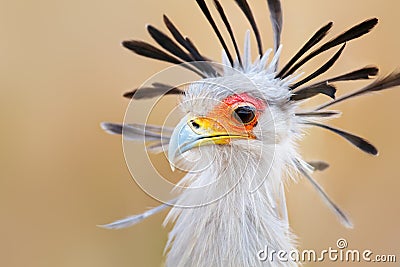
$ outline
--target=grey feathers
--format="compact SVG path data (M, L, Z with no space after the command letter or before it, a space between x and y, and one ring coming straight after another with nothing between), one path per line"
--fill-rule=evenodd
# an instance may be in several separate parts
M313 167L314 171L322 171L326 170L329 166L329 164L323 161L310 161L306 163Z
M99 227L109 229L120 229L129 227L134 225L153 215L158 213L164 210L174 203L176 201L172 200L170 204L163 204L149 210L141 214L135 215L130 216L123 219L118 220L108 224L102 225L98 225Z
M114 134L123 135L125 139L129 140L142 141L157 141L168 142L170 134L171 134L173 130L167 127L162 127L154 125L147 125L135 123L133 124L121 124L117 123L103 122L101 126L103 130L110 134Z
M346 227L352 229L353 225L351 221L347 216L330 198L321 186L314 180L300 161L296 160L295 160L294 164L300 172L302 174L303 174L316 190L321 197L324 201L327 206L331 209L338 218L341 223Z

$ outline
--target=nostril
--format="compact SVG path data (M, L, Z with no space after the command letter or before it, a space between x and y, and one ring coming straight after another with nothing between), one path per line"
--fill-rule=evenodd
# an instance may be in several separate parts
M190 122L192 126L196 129L199 129L200 127L200 125L196 122L193 120L190 121Z

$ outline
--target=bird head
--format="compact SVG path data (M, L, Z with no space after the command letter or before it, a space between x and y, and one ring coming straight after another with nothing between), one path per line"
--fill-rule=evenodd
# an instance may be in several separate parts
M247 73L225 67L224 75L220 77L207 78L189 85L180 103L181 109L185 115L177 125L171 137L168 150L168 157L173 168L178 160L187 152L196 153L200 147L202 153L223 153L229 151L236 154L248 151L252 148L261 148L269 144L271 149L287 137L289 132L291 118L293 117L293 108L288 103L290 92L288 85L280 79L275 79L274 74L267 69L261 72L253 70L261 67L258 62ZM261 153L261 149L253 149L253 152ZM218 154L212 158L219 159Z

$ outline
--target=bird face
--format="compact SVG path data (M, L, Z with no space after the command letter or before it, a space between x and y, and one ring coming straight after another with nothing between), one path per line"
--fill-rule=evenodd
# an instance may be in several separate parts
M241 94L234 94L227 97L220 102L209 112L204 116L197 116L193 114L189 114L183 118L174 131L170 144L170 157L171 159L193 148L201 146L213 144L218 145L225 145L229 144L235 139L246 139L251 140L257 138L252 129L257 126L260 115L265 111L266 103L259 99L251 96L245 93Z
M274 116L271 111L278 114L282 114L282 107L279 102L284 102L284 94L282 100L274 99L269 103L265 94L267 90L263 90L264 94L260 94L258 88L256 77L240 79L248 82L241 82L241 88L236 88L234 81L240 78L234 76L226 78L192 84L187 91L185 96L182 101L182 107L186 115L179 123L173 133L169 145L168 158L173 166L177 158L187 151L204 146L223 146L231 148L233 145L240 150L240 146L246 146L247 151L250 143L255 143L260 144L275 138L275 125ZM265 79L263 79L263 84L259 85L274 91L278 85L272 84L265 84ZM279 89L284 92L289 90ZM271 95L277 96L272 91Z

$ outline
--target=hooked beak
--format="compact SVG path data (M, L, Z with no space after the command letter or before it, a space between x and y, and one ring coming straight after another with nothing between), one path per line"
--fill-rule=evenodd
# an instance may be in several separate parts
M248 132L242 127L234 129L229 129L229 126L225 127L220 123L214 119L206 117L192 117L187 115L177 125L173 132L169 143L168 152L168 157L172 171L175 171L175 164L178 158L185 152L197 147L216 144L220 145L229 144L232 139L255 139L255 136Z

